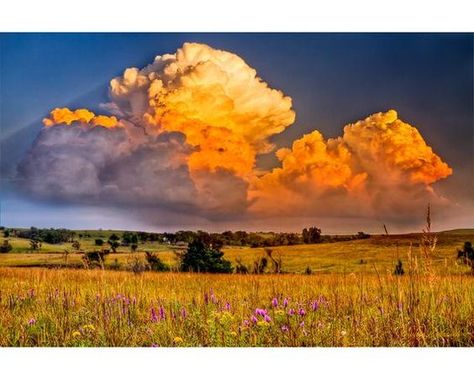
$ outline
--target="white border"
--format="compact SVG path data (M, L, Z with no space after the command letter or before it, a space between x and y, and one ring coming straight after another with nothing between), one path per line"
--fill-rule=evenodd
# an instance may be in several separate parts
M239 32L243 31L266 32L305 32L324 31L328 32L411 31L469 32L474 30L472 0L451 0L447 1L431 0L402 0L392 1L370 0L327 0L323 1L299 0L284 1L280 0L236 0L232 1L212 0L116 0L112 1L82 0L78 1L56 0L6 0L2 2L0 17L0 31L91 31L140 32L157 31L180 32Z

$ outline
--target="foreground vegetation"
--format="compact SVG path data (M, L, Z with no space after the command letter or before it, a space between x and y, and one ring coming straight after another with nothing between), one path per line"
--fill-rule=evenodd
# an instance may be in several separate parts
M439 276L414 270L404 276L363 274L291 275L244 275L165 273L145 273L138 275L132 273L95 270L0 268L0 346L474 346L474 277L469 275Z

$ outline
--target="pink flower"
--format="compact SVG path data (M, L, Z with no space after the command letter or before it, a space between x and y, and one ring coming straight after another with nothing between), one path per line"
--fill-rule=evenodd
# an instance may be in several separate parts
M268 323L270 323L272 320L269 315L266 314L264 317L264 321Z
M158 316L154 308L152 307L150 310L151 315L150 317L152 322L158 322L159 320Z
M28 325L31 325L29 326L36 324L36 319L33 318L28 321Z
M292 316L296 314L295 310L292 308L291 307L288 311L288 315Z
M283 301L283 306L286 308L288 306L289 302L287 298L286 297Z
M287 325L283 325L281 328L281 331L285 333L289 331L289 329Z
M165 320L166 318L166 314L164 309L163 306L160 306L159 310L159 314L160 320Z
M272 306L274 307L278 307L278 301L276 297L272 299Z
M306 313L304 309L302 308L300 308L298 312L299 315L301 316L305 316Z
M185 308L183 307L181 310L181 317L184 319L188 318L187 317L187 312Z
M268 311L266 309L262 309L258 308L255 311L255 315L265 317L263 316L267 315Z
M230 311L231 307L230 303L228 302L226 302L225 306L225 310L228 311Z
M318 300L315 300L311 302L311 308L313 311L317 311L319 307L319 303Z
M250 319L253 324L255 324L259 321L258 320L253 314Z

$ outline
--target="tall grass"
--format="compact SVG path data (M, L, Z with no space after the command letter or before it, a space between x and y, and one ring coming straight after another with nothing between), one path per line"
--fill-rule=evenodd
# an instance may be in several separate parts
M427 275L411 261L408 273L402 277L384 273L380 274L268 275L219 275L172 273L145 273L138 275L132 273L91 270L0 268L0 346L474 346L474 277L467 275Z

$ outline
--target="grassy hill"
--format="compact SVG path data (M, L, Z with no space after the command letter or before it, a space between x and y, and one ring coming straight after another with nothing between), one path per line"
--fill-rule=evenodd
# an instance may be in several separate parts
M309 267L313 273L340 273L363 272L371 273L392 271L399 258L407 265L409 251L413 257L421 257L420 245L421 233L399 235L377 235L367 239L308 245L278 246L270 248L276 257L281 257L284 271L292 273L303 273ZM28 239L11 237L7 238L13 247L11 252L0 255L0 266L66 266L64 251L69 251L67 266L81 266L81 253L75 253L71 243L58 244L54 245L43 243L40 250L32 252ZM462 266L458 266L455 261L456 251L466 241L474 241L474 229L460 229L436 233L438 239L433 259L435 266L447 272L461 272L467 269ZM176 265L176 251L182 250L183 246L147 242L139 245L137 252L132 254L129 247L120 246L115 254L110 254L107 258L106 265L124 269L136 258L143 258L145 251L157 252L161 259L172 266ZM265 256L265 248L258 248L226 246L223 250L226 258L235 263L238 259L250 268L256 259ZM111 234L121 235L124 231L112 230L75 230L83 252L98 249L94 242L97 237L106 241Z

